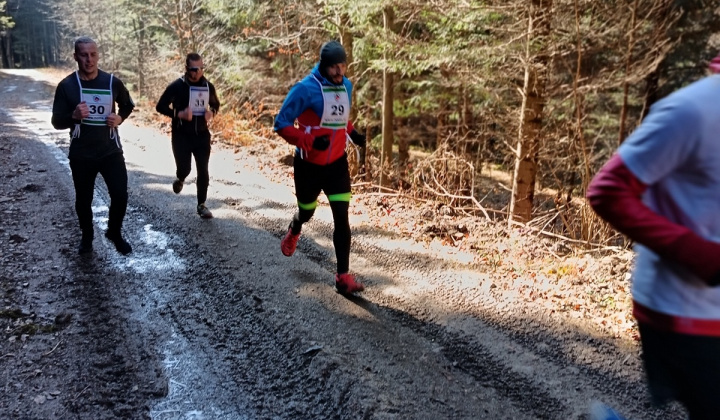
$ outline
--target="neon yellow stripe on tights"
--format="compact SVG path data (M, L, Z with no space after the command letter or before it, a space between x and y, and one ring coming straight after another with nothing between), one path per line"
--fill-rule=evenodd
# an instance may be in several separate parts
M333 194L328 196L328 200L332 202L350 202L352 196L351 192L346 192L348 193Z
M315 201L311 203L302 203L298 201L298 207L303 210L314 210L317 206L317 201Z

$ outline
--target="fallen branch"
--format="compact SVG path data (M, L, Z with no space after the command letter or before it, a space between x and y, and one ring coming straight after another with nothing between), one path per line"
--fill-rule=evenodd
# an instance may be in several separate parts
M62 341L61 339L55 346L53 349L46 353L43 353L42 356L43 357L47 356L54 352L61 343Z
M563 240L572 243L582 244L586 246L592 246L596 250L605 250L609 251L618 252L624 249L616 246L606 246L602 245L594 244L588 241L582 240L578 240L574 239L550 232L542 230L514 220L509 220L510 224L525 228L533 231L539 234Z
M88 389L90 385L86 386L72 401L74 402Z
M369 193L363 193L353 194L354 197L371 197L375 196L380 197L394 197L410 199L416 201L424 203L432 202L433 200L424 199L398 192L389 193L377 192L371 192ZM396 191L388 188L383 188L392 191ZM365 184L374 185L369 183L362 183Z

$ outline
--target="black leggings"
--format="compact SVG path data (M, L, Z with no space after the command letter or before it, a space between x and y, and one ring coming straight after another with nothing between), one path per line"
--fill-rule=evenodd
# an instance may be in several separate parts
M333 215L334 224L333 239L337 262L337 274L343 274L349 272L349 258L351 243L351 233L348 216L349 202L343 202L335 201L330 203L331 210ZM299 209L294 216L290 226L294 234L300 233L302 224L310 220L314 213L314 209L310 210Z
M119 235L126 212L128 200L127 182L128 180L124 157L121 153L116 153L101 159L86 160L70 159L70 165L76 194L75 207L81 229L85 232L92 232L93 228L92 202L96 177L101 174L105 182L110 198L108 232Z
M643 352L643 358L649 389L655 403L659 405L673 399L682 403L688 411L690 420L706 420L717 419L720 412L720 400L717 395L720 387L720 337L694 336L660 331L639 322L639 329Z
M191 171L191 159L194 155L196 165L197 175L197 200L198 204L204 204L207 198L207 192L209 184L209 161L211 149L210 139L211 137L209 132L204 132L197 135L190 135L182 133L173 133L172 138L172 148L177 170L176 173L177 178L184 181Z
M311 219L314 214L318 196L322 191L328 196L333 217L334 224L333 241L337 262L337 274L343 274L349 272L349 258L351 243L351 233L348 213L349 209L350 179L347 159L344 157L326 166L316 165L305 161L296 156L294 163L294 175L296 194L298 200L299 208L292 221L290 227L295 234L300 233L303 224Z

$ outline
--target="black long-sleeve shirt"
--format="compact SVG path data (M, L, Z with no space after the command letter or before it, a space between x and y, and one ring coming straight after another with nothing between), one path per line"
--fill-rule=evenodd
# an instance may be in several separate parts
M190 98L190 86L209 87L209 93L208 103L210 110L214 113L218 113L220 106L220 102L217 96L214 85L203 76L199 81L194 83L187 81L184 77L176 79L165 90L156 104L156 111L163 115L172 118L172 131L174 135L179 133L192 135L208 131L207 122L204 115L194 116L192 121L183 120L177 117L177 113L185 109L189 106Z
M102 70L98 70L98 76L92 80L80 80L75 71L63 79L57 86L54 99L51 123L57 129L70 129L71 142L69 153L69 159L99 159L115 153L123 153L117 129L111 128L106 125L93 125L81 124L81 120L73 119L72 114L76 107L81 101L81 88L87 89L112 90L112 110L124 120L131 114L135 106L127 89L121 80Z

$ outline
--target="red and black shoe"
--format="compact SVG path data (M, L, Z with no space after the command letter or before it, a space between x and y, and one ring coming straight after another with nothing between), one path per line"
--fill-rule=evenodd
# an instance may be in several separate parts
M301 233L293 234L291 228L289 228L287 233L281 242L281 250L284 255L289 257L293 255L296 249L298 241Z
M352 294L356 292L360 292L364 290L364 285L356 281L354 275L347 273L342 274L336 274L335 279L335 287L337 292L344 295Z

